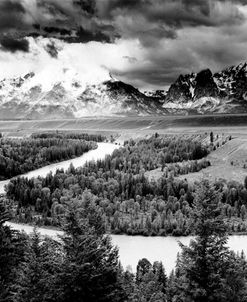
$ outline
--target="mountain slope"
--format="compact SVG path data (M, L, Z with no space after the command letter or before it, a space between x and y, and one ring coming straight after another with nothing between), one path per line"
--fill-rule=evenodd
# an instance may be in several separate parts
M209 69L203 70L197 74L180 75L173 85L171 85L165 97L162 99L164 108L171 113L175 113L185 111L188 113L197 113L201 114L210 113L240 113L247 112L247 63L236 66L232 66L220 72L213 74Z
M61 69L61 74L57 74L52 77L46 77L43 73L38 74L30 73L24 76L0 81L0 119L47 119L78 118L88 116L133 116L176 114L240 113L247 112L247 63L233 66L214 74L208 69L203 70L198 73L193 73L185 75L180 75L176 81L171 85L167 92L160 90L153 93L149 92L143 93L132 86L120 81L114 79L110 76L103 82L95 82L95 84L87 84L83 79L83 75L78 74L72 70L65 68Z
M107 81L93 85L89 85L84 83L77 74L70 74L65 72L64 76L45 87L39 81L40 77L32 73L13 79L6 79L0 82L0 119L19 118L39 119L64 118L79 118L85 116L103 116L126 115L138 115L161 114L165 111L159 102L152 100L135 88L122 82L114 80L110 76Z

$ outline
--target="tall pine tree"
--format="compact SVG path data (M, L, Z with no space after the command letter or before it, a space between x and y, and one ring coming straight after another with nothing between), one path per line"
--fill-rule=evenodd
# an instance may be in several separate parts
M24 259L24 254L26 241L26 237L18 232L13 230L5 224L10 218L9 214L2 202L0 202L0 301L11 301L12 297L12 293L11 288L14 281L17 273L17 269L20 264Z
M61 244L50 238L41 238L40 234L35 229L29 238L25 253L24 261L19 267L16 280L13 285L14 299L15 302L34 302L57 301L55 297L56 288L55 284L62 265L63 257Z
M88 192L86 196L82 201L82 207L72 204L66 216L64 227L65 235L61 237L64 248L64 258L62 272L58 278L57 289L58 287L57 296L58 300L62 302L72 301L75 302L90 302L100 302L123 301L124 292L123 294L119 280L118 249L113 247L109 236L103 234L102 225L104 221L100 221L100 216L96 206L88 200L92 197Z
M228 239L227 232L227 228L222 217L219 205L221 198L215 187L207 181L203 181L198 187L196 191L195 201L193 207L193 222L196 239L191 241L188 247L181 244L182 249L182 253L177 265L177 269L179 273L177 280L177 285L176 299L171 301L198 302L220 302L227 301L231 298L233 293L239 299L235 301L246 301L246 282L244 274L238 275L239 266L236 255L230 252L226 245ZM239 283L241 280L242 289L235 287L231 289L233 283L229 282L231 276L234 272L239 278Z

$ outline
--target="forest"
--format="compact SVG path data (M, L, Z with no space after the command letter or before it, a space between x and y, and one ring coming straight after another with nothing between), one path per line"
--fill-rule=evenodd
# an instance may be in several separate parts
M50 131L48 132L37 132L32 134L31 137L31 138L38 139L55 139L53 138L60 139L66 139L64 140L71 139L90 141L101 142L106 141L107 137L100 134L92 134L79 132L59 131Z
M173 236L188 235L192 233L191 225L192 207L194 201L196 185L190 184L185 180L181 180L175 177L189 172L198 171L206 167L211 163L202 156L209 153L209 148L203 146L198 140L190 143L185 139L170 137L159 137L155 136L145 140L125 142L124 147L115 150L112 155L100 161L87 163L84 167L76 169L72 166L66 171L57 171L55 175L49 174L44 178L30 179L20 178L12 179L7 188L7 204L15 221L23 223L60 227L69 204L81 200L85 191L89 193L101 215L107 232L115 234L141 235L148 236ZM215 186L221 195L222 213L231 233L245 233L247 229L246 219L247 215L247 178L244 184L234 182L216 181ZM164 175L158 181L150 180L145 176L145 172L163 166ZM183 158L190 159L183 162L177 162L177 158Z
M79 156L92 149L98 148L95 142L80 139L48 138L30 138L22 139L4 138L0 138L0 180L7 179L39 168L52 163L70 159Z
M216 185L204 181L196 186L192 208L192 226L195 237L188 246L180 245L181 251L177 258L176 266L170 275L166 274L163 264L157 261L152 264L148 259L140 259L137 265L135 273L130 270L124 270L119 262L118 249L112 245L109 235L105 235L105 224L100 211L89 192L84 192L81 199L69 204L63 219L62 226L64 233L58 240L46 237L41 238L36 229L31 236L15 231L6 226L5 222L10 219L10 215L4 203L0 202L0 301L17 302L66 302L70 301L77 302L167 302L245 302L247 298L247 263L244 253L237 254L227 249L228 228L224 220L223 213L222 195Z

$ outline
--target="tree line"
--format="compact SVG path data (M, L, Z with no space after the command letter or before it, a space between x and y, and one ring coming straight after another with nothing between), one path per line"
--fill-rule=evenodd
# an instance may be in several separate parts
M106 137L100 134L92 134L79 132L55 131L57 132L50 131L48 132L41 132L33 133L31 136L32 138L37 139L55 139L53 138L60 139L66 139L64 140L72 139L89 141L102 142L106 140Z

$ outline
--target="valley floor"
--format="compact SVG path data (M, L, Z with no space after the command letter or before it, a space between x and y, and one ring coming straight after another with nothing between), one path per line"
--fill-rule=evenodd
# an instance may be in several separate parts
M247 173L247 114L237 115L178 116L168 116L162 117L158 116L136 117L106 117L98 118L89 117L81 119L51 120L22 120L0 121L0 132L6 136L23 137L28 136L34 132L58 130L63 131L74 131L92 133L99 133L110 137L112 134L115 138L117 143L122 143L126 140L148 137L156 132L163 134L173 134L186 135L208 133L212 131L221 137L225 137L231 135L233 139L226 144L211 152L208 158L211 162L211 166L198 172L179 176L180 180L185 178L190 182L192 182L207 178L214 180L222 178L228 181L233 180L238 181L242 183ZM145 173L150 178L159 179L162 175L161 168L151 171Z
M226 133L236 135L243 135L247 137L247 114L240 115L236 114L234 115L225 115L183 116L169 116L121 117L87 117L80 119L43 120L0 120L0 131L10 136L26 136L35 132L52 130L96 132L99 133L108 133L117 134L121 133L122 137L127 139L132 136L137 137L155 133L153 132L181 134L201 133L208 132L212 130L219 133Z

